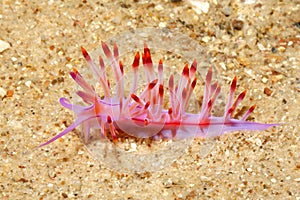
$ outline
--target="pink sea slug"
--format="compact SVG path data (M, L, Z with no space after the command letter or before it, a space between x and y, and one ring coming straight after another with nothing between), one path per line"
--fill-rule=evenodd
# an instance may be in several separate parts
M166 139L182 139L190 137L214 137L222 135L226 132L242 130L263 130L279 124L266 124L248 121L245 121L255 108L255 105L249 108L240 119L236 119L232 118L233 114L237 107L245 97L246 91L244 91L234 100L237 79L234 77L230 87L227 104L225 108L224 115L219 117L212 116L211 112L214 104L221 90L221 86L218 82L212 83L212 68L209 68L206 76L204 94L200 113L194 114L185 112L197 81L196 75L197 65L195 60L190 67L187 65L183 68L182 75L178 83L174 83L174 75L169 76L167 89L169 97L169 108L164 110L163 99L166 91L163 79L163 62L161 59L158 64L157 74L155 73L149 48L145 43L144 50L141 56L147 84L143 91L138 96L136 93L138 86L138 70L140 63L140 55L137 51L132 64L132 83L129 95L125 97L123 75L124 77L123 65L119 58L118 46L114 45L113 52L108 48L106 43L102 42L102 46L104 53L111 64L112 69L116 83L117 91L114 97L111 93L110 83L107 78L105 66L102 57L99 57L99 68L95 65L90 56L84 48L81 48L84 57L88 63L95 77L99 81L104 92L104 98L100 98L92 85L88 84L79 72L75 69L69 74L82 89L82 91L77 91L77 95L88 105L85 106L81 105L71 104L69 100L65 98L60 99L61 105L75 112L78 118L68 127L63 131L48 141L38 146L41 147L50 143L70 132L78 126L82 124L85 142L88 142L91 136L90 131L93 129L99 130L99 134L103 137L110 136L114 142L118 141L118 136L120 132L139 138Z

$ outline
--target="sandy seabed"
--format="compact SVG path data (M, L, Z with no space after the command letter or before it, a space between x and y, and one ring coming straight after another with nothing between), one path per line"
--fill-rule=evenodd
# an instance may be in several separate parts
M258 1L254 0L228 1L211 0L206 2L196 1L150 1L136 0L127 2L119 1L112 2L88 1L15 1L1 0L0 28L0 113L0 199L178 199L300 199L300 147L299 143L300 103L300 2L296 0L292 1ZM214 141L213 146L204 156L199 155L203 141L198 139L192 141L188 151L170 165L160 170L140 173L128 173L107 168L105 164L97 161L87 150L78 136L79 129L40 149L33 149L58 133L72 123L74 115L58 104L59 97L71 98L74 93L75 84L68 73L75 66L79 71L87 66L80 52L80 45L91 51L99 47L101 40L107 40L118 33L147 27L153 27L175 31L190 37L203 47L211 57L211 61L224 83L225 91L234 75L238 76L238 91L248 90L244 106L256 104L257 108L249 120L267 123L282 122L281 126L258 132L237 132L224 135Z

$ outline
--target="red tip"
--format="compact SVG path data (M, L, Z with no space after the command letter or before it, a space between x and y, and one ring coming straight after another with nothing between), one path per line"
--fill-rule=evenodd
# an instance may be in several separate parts
M74 80L78 77L76 76L80 76L79 72L74 68L72 69L74 70L69 73Z
M144 108L145 110L149 108L148 107L150 106L150 101L149 101L145 104Z
M231 116L235 109L235 107L232 107L228 110L227 115L227 116Z
M195 72L197 68L197 62L195 59L192 64L190 69L191 73L195 73Z
M150 84L149 82L148 89L150 90L154 88L158 81L158 79L153 80Z
M118 137L117 139L116 135L112 135L113 137L113 142L116 143L118 142Z
M152 63L150 51L149 51L145 53L145 63L147 64L151 64Z
M185 87L182 92L182 98L185 99L186 99L187 95L187 89Z
M161 72L163 71L163 63L162 59L159 60L158 71Z
M110 116L107 116L107 121L110 125L112 122L112 121Z
M164 89L162 84L160 84L159 87L159 95L162 97L164 94Z
M72 69L75 74L79 74L78 70L75 68Z
M168 110L168 114L171 115L173 111L172 112L172 108L169 108Z
M149 121L146 117L144 120L144 126L148 126L149 125Z
M119 61L120 70L122 74L124 73L123 69L123 65L122 61Z
M101 70L103 70L104 72L105 67L103 59L100 55L99 58L99 64L101 68Z
M118 58L119 54L117 45L116 44L115 42L114 44L114 57L117 58Z
M110 58L111 56L111 52L108 47L106 43L102 41L101 44L102 44L102 48L106 56Z
M142 54L143 65L144 64L146 64L148 67L147 63L148 64L152 64L151 54L149 49L146 44L145 42L144 47L144 54ZM150 66L152 65L148 65Z
M89 57L89 55L86 50L85 48L81 47L81 49L82 53L85 58Z
M111 81L107 80L107 84L110 89L110 82Z
M212 106L213 103L211 98L208 103L208 104L207 108L208 106L208 110L210 110Z
M138 68L139 64L140 56L139 52L137 52L134 59L132 66L134 69Z
M195 77L191 84L191 87L194 89L196 85L197 81L197 77L196 79Z
M189 71L188 64L186 64L182 72L182 75L188 78L189 76Z
M211 85L211 90L213 91L217 88L218 84L218 81L215 82L215 83Z
M210 85L212 77L212 67L210 67L207 73L206 78L206 82L209 86Z
M169 87L171 90L174 86L174 78L172 74L169 79Z
M244 90L238 97L239 100L243 100L246 94L246 90Z
M94 104L95 108L94 106L95 113L96 115L100 114L101 108L100 109L100 104L97 99L97 96L94 96Z
M217 96L218 96L221 90L221 85L218 85L218 86L215 93L217 98Z
M252 113L256 107L256 105L254 105L249 108L249 113Z
M131 98L138 103L140 103L140 101L139 97L134 94L131 94Z
M236 89L237 77L235 76L232 81L230 90L232 91L230 92L234 92Z

